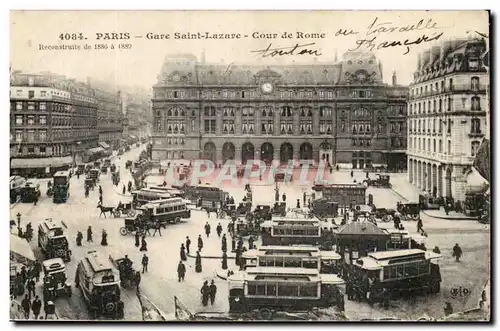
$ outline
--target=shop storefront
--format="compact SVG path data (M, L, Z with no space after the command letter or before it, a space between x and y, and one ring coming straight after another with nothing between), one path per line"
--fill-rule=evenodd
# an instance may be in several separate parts
M62 170L68 170L72 164L73 160L71 156L66 156L64 157L57 157L35 158L15 158L11 159L10 170L11 168L11 175L17 175L22 176L26 178L44 178L51 177L56 172Z

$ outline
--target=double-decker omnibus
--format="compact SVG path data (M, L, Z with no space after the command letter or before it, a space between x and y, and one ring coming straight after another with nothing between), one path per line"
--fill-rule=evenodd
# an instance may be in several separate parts
M332 202L336 202L342 207L346 207L366 204L366 187L362 184L330 184L326 185L315 185L313 188L314 191L318 192L321 198L325 198Z
M262 246L257 249L247 250L241 255L245 262L245 267L259 267L298 268L315 269L323 273L338 273L338 269L341 258L339 254L333 251L322 251L313 246Z
M443 256L437 253L416 249L403 249L401 250L383 251L370 253L365 257L357 259L353 265L354 269L352 274L354 283L359 280L361 284L363 279L379 280L380 284L380 289L386 288L393 294L404 292L415 292L438 293L440 290L441 277L439 265L435 262Z
M334 274L320 274L318 269L266 267L252 267L243 272L233 274L228 278L229 290L229 300L230 312L244 312L261 308L281 308L285 310L292 310L311 309L311 307L329 307L338 303L340 298L345 292L344 287L346 282Z
M262 245L316 245L325 249L329 249L335 243L335 239L331 223L319 220L315 218L308 218L292 219L294 218L280 219L274 218L270 221L264 221L261 226L262 238Z
M53 179L53 202L56 203L66 202L70 195L69 190L70 184L69 180L70 176L69 175L69 171L59 171L54 174Z
M185 195L185 193L177 189L171 187L163 186L151 186L147 189L164 192L169 194L173 197L184 197Z
M193 201L198 201L202 204L197 206L210 209L216 209L221 208L226 199L228 193L217 187L205 184L194 186L187 186L187 198Z
M138 210L142 211L147 220L148 219L153 222L164 223L179 223L183 219L187 219L191 217L191 212L188 208L185 200L177 197L178 198L169 198L160 200L152 201L138 208Z
M141 206L147 203L158 200L171 198L171 196L168 192L149 188L144 188L142 189L137 191L133 191L132 193L133 199L135 206Z

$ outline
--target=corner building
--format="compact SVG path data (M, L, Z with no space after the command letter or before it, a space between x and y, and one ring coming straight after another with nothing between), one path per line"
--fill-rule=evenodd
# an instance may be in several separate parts
M447 41L419 54L418 67L414 74L414 81L410 86L408 126L409 130L408 137L409 144L408 153L408 180L423 191L430 192L435 196L453 197L457 201L465 201L465 195L470 189L467 180L475 155L486 132L486 117L488 106L489 75L483 61L483 55L486 50L485 40L470 39Z
M373 54L352 52L346 54L341 62L329 64L259 66L228 64L207 64L192 55L167 56L153 88L152 110L153 114L153 158L157 160L190 159L203 158L218 163L233 159L239 164L251 159L284 163L290 160L310 159L317 163L321 159L344 168L363 168L369 165L385 164L392 168L406 167L406 149L407 87L398 86L394 74L392 85L384 84L382 78L382 67Z

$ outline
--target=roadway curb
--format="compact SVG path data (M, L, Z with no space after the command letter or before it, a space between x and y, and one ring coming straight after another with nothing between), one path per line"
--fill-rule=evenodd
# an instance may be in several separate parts
M433 215L425 211L420 211L424 214L428 216L433 218L449 220L462 221L467 221L476 220L478 219L474 217L462 216L464 217L458 216L439 216Z
M201 258L204 259L222 259L222 256L203 256L202 254ZM233 256L227 256L227 259L229 260L233 260L237 257ZM196 258L196 256L195 255L187 254L186 255L191 258Z

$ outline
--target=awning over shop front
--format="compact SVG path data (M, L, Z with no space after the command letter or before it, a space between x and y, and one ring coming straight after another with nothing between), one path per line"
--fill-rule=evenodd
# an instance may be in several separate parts
M31 168L59 167L72 164L73 161L71 156L64 157L59 157L39 158L27 159L19 158L11 160L11 168L15 168L19 169L20 168L24 169Z
M97 148L92 148L86 151L87 154L90 155L96 154L99 153L105 152L105 150L101 147L95 147Z
M32 249L27 241L22 239L15 235L11 234L10 237L10 251L12 259L21 263L30 263L35 261L35 257Z
M99 142L99 146L103 148L104 149L108 149L111 147L105 142Z

